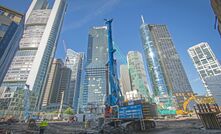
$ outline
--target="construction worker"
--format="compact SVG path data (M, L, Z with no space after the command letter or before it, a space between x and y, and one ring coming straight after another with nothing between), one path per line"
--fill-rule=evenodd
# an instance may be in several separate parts
M48 125L48 123L46 119L45 118L42 122L41 120L39 127L40 125L40 133L38 134L44 134L44 132L46 128Z

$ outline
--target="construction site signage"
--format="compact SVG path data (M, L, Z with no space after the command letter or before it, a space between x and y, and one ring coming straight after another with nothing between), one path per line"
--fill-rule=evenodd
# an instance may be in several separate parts
M142 105L127 105L129 106L124 106L119 108L118 113L119 118L123 119L134 118L143 118L142 107Z

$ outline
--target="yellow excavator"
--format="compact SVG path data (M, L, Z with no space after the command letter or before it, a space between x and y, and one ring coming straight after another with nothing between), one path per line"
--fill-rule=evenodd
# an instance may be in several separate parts
M197 105L198 104L207 104L207 103L211 104L215 103L215 101L213 97L198 96L193 95L191 96L187 99L184 101L183 105L183 109L181 110L177 110L176 113L178 115L187 115L192 113L192 111L189 111L188 112L187 107L190 101L195 101Z

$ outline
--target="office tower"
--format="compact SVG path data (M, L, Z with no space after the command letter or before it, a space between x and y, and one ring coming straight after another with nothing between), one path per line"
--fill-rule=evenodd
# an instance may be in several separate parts
M94 27L89 31L88 42L87 55L87 59L85 69L84 87L81 96L80 105L80 111L85 111L89 105L92 106L97 106L97 112L99 113L103 113L104 108L104 104L106 92L106 86L107 82L106 75L106 65L108 60L107 47L107 29L106 25L101 27Z
M54 59L49 72L46 84L44 91L43 99L42 103L42 107L48 106L48 105L52 103L56 103L58 102L57 99L58 101L60 83L61 77L61 72L62 74L61 70L63 66L63 63L61 59Z
M69 102L67 103L71 104L75 112L77 111L79 95L80 91L81 79L81 75L83 66L83 62L84 54L82 53L78 53L74 51L71 49L67 49L66 60L66 66L72 70L71 76L70 87L70 94L68 100Z
M149 100L150 98L150 96L148 87L147 78L144 66L143 58L141 53L137 51L129 51L127 55L127 60L128 64L129 72L131 79L132 90L135 91L135 89L138 93L139 98L145 98L145 100Z
M131 86L131 82L129 72L128 65L120 65L120 75L121 89L123 95L126 99L126 92L128 92L132 91Z
M155 83L156 79L161 79L163 79L164 83L163 81L164 92L175 96L178 104L181 109L183 103L185 99L189 98L193 93L193 92L184 69L178 54L174 45L171 37L167 29L166 25L160 25L144 24L144 20L141 26L141 34L143 42L143 46L146 54L147 60L149 70L152 78L151 78L155 86ZM151 70L154 70L154 68L159 68L157 67L161 68L159 70L160 74L155 74L156 76L153 75ZM153 60L153 64L157 64L154 66L151 65L151 59ZM158 76L156 75L160 75L160 77L158 78ZM155 91L155 87L153 88Z
M154 43L154 39L151 34L151 29L150 25L144 24L144 21L142 17L142 22L143 22L140 28L141 40L142 40L145 57L147 61L147 66L149 74L151 81L151 83L154 97L155 96L161 96L168 95L168 88L166 84L162 69L160 65L160 60L158 55L157 50Z
M2 82L7 71L16 52L18 48L21 37L23 32L24 26L24 21L23 14L17 12L2 6L0 6L0 86Z
M57 103L60 103L62 98L62 92L64 92L64 98L63 103L71 107L72 105L73 104L69 103L69 100L71 96L70 97L72 90L70 89L71 73L72 73L71 69L65 66L64 65L61 69L61 76L59 89L59 93L57 101Z
M189 56L190 56L193 62L196 69L199 74L202 81L206 90L208 96L212 96L211 92L207 85L205 80L207 76L208 77L213 76L221 74L221 68L219 63L213 52L210 47L208 43L206 42L202 42L188 49Z
M2 85L3 87L18 88L24 88L25 84L29 85L30 90L35 94L37 98L36 105L36 109L40 108L43 96L42 90L44 87L51 64L52 63L60 33L67 5L66 0L56 0L52 3L48 3L47 0L33 0L26 14L25 23L25 29L19 45L19 50L17 51L15 56L3 81Z
M213 9L214 13L216 17L216 21L215 24L219 23L218 24L218 28L216 24L215 27L216 28L217 28L221 36L221 1L219 0L210 0L212 9Z
M218 105L221 106L221 91L220 93L221 89L221 74L217 75L216 75L208 77L205 78L205 81L208 87L209 88L212 95Z

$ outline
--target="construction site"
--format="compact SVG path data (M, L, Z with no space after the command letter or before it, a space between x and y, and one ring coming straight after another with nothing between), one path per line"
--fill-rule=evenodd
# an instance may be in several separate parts
M63 40L65 59L55 59L55 53L64 17L67 11L67 0L33 0L24 18L23 28L21 35L21 41L16 42L19 46L15 58L11 61L9 70L0 84L0 134L221 134L221 111L219 90L220 83L218 78L211 79L202 78L207 94L205 95L199 95L193 91L178 54L165 24L149 24L145 23L143 15L141 15L140 35L143 47L144 53L133 50L129 50L127 56L122 53L120 48L114 41L112 31L112 25L113 19L104 19L104 26L92 27L88 34L88 48L87 56L80 52L79 53L66 48L66 42ZM212 56L206 43L201 43L200 48L196 48L188 49L190 56L199 68L208 70L215 67L214 76L216 76L215 72L221 73L221 68L217 61ZM211 93L205 82L211 83L218 95ZM4 14L12 18L15 15L8 15L3 7L0 16ZM101 10L85 19L91 18L101 14ZM213 65L207 65L203 68L201 62L206 64L210 61ZM208 76L212 76L213 72L209 70ZM142 55L145 55L146 61L143 60ZM213 80L217 80L217 83L213 84ZM120 66L120 73L117 71ZM196 55L198 50L199 56Z
M196 96L195 94L191 94L181 105L175 108L173 98L171 95L158 97L159 102L156 102L148 96L144 96L138 99L129 100L122 98L122 94L120 88L115 68L114 52L116 51L113 46L111 24L113 20L104 20L108 30L108 49L109 61L107 65L108 70L106 73L106 78L108 79L104 112L103 114L97 114L98 106L90 107L87 112L79 114L67 114L62 110L64 93L62 93L60 106L57 113L37 112L33 112L32 108L36 101L36 96L29 91L28 86L23 90L19 90L16 94L17 98L13 99L9 105L7 101L2 102L9 107L6 111L2 111L0 122L0 134L33 134L37 133L60 134L112 134L140 134L144 133L155 134L216 134L221 133L221 112L219 106L217 105L212 97L208 97ZM190 102L194 102L194 106L190 109ZM140 87L145 93L145 88ZM135 71L131 67L131 71Z
M149 129L145 131L139 131L133 132L123 128L123 127L116 128L110 127L104 131L102 131L102 128L95 122L90 122L92 123L86 125L82 122L77 122L57 121L49 121L49 124L45 131L46 134L61 134L59 133L66 134L103 134L101 133L110 134L142 134L146 133L151 134L220 134L221 130L215 129L205 129L203 125L200 121L199 119L189 118L184 118L178 120L174 119L160 120L155 120L156 124L156 128ZM27 124L29 123L22 123L16 122L18 123L4 124L1 123L0 128L0 133L3 134L38 134L40 129L36 126L31 126ZM35 125L38 125L38 121L37 124Z

